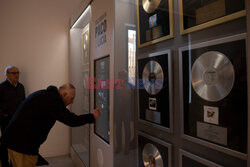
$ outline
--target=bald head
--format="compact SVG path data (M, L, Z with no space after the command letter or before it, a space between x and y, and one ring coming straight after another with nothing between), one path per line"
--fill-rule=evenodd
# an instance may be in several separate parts
M71 84L71 83L67 83L59 87L59 92L61 90L74 89L75 89L74 85Z
M66 106L73 103L75 96L75 88L72 84L68 83L66 84L65 84L59 87L59 93L65 105Z
M18 83L19 79L19 69L15 66L10 65L6 67L4 71L5 74L9 81L14 85L16 85Z

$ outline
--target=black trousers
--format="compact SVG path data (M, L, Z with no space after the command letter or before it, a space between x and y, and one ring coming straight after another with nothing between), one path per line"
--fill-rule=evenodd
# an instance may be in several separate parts
M8 156L8 151L6 147L2 145L0 145L0 158L2 166L3 167L9 167ZM10 122L11 116L7 116L7 117L0 116L0 123L1 133L3 134L9 122Z

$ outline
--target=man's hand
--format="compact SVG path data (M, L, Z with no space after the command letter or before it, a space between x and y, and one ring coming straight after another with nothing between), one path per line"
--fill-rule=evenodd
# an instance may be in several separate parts
M7 114L0 114L0 116L7 117L9 115Z
M96 109L94 109L93 114L95 119L99 117L100 116L100 112L98 112L102 109L98 108Z

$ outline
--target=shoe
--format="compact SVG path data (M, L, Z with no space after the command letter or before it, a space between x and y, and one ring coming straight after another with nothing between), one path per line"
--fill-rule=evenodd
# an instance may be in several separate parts
M46 161L39 153L38 155L38 159L36 165L36 166L49 165L48 161Z

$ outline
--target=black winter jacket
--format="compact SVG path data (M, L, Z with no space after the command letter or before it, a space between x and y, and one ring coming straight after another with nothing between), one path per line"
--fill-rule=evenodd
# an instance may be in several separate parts
M26 154L37 155L40 145L45 141L47 137L49 132L57 120L67 125L72 127L79 126L83 125L87 123L94 123L94 118L93 114L80 115L78 116L71 112L66 108L56 87L50 86L45 90L41 90L33 93L26 98L21 104L14 115L1 139L2 144L15 151Z
M7 79L6 80L0 83L0 116L4 114L9 114L7 115L11 116L15 113L17 108L21 102L25 99L25 93L24 86L20 83L18 82L15 88Z

